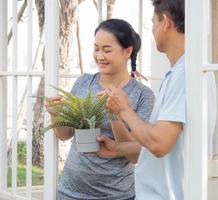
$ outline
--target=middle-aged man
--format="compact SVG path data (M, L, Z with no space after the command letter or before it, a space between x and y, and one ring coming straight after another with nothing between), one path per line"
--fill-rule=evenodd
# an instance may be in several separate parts
M154 8L154 12L152 20L153 24L153 33L156 43L157 49L161 52L165 53L171 64L171 68L166 74L160 85L159 94L157 99L149 122L144 122L133 110L127 96L124 91L113 86L109 87L107 92L109 95L107 106L112 112L118 115L119 119L124 121L129 128L136 141L138 141L142 146L137 165L135 169L136 199L139 200L184 200L183 186L184 166L184 139L183 126L186 121L185 112L185 77L184 44L184 0L152 0ZM119 146L122 142L112 140L103 136L96 138L108 149L116 152L119 156Z

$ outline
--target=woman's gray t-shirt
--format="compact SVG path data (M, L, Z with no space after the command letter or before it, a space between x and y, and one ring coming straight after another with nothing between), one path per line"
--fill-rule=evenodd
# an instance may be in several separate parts
M129 160L125 157L110 158L98 156L94 154L85 154L76 152L75 143L73 139L71 146L64 168L58 189L58 199L61 200L123 200L135 196L134 179L134 167ZM154 98L153 92L149 88L137 81L133 78L122 88L128 95L134 111L138 113L139 116L145 120L149 120L152 109L153 108ZM99 84L100 73L93 74L85 74L77 79L72 89L72 93L77 96L84 98L86 97L90 90L94 93L104 90ZM109 119L106 119L101 127L101 133L109 137L113 138L112 128Z

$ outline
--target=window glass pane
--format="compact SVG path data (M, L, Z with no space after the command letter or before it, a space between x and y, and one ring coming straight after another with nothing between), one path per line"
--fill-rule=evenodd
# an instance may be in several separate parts
M217 112L218 108L217 103L218 83L218 73L217 70L214 74L215 79L214 80L211 74L211 76L208 80L209 86L208 90L209 108L210 114L208 115L212 118L210 119L208 119L209 125L211 125L211 134L213 134L211 138L211 142L212 148L211 147L212 154L212 158L214 159L218 159L218 121ZM215 111L216 109L216 113Z
M218 121L217 112L218 108L217 104L218 84L218 72L216 71L215 73L211 72L207 73L208 87L208 137L208 142L209 146L208 151L208 157L209 161L208 170L208 177L209 175L208 182L208 200L214 200L218 199L218 191L214 188L217 188L218 184L218 178L215 171L216 165L216 160L218 160Z
M213 0L211 1L212 7L211 5L212 13L211 11L212 15L211 17L212 21L211 19L212 27L212 63L218 63L218 2L217 0Z

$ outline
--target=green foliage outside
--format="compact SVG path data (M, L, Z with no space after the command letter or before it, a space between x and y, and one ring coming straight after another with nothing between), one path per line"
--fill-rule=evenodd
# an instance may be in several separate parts
M34 167L32 169L32 185L43 185L44 183L44 173L42 168ZM17 185L18 187L22 187L26 185L26 166L24 165L18 165L17 170L18 175L17 176ZM11 172L11 168L9 168L8 173L8 187L11 187L11 179L12 175Z
M17 157L19 165L25 165L26 163L26 143L23 141L19 142L18 141L17 153Z
M19 143L18 141L17 154L17 159L18 164L17 169L17 186L20 187L26 186L26 144L24 141L20 141ZM43 185L44 183L44 170L45 169L34 166L32 168L32 185L34 186L39 185ZM10 187L11 187L12 183L11 184L12 178L12 172L11 167L9 167L7 177L7 186ZM61 175L61 171L59 171L59 176Z
M18 187L21 187L26 185L26 144L23 140L22 142L18 142L17 153L17 159L18 164L17 169L17 183ZM44 173L43 168L34 167L33 165L32 170L32 185L43 185L44 183ZM11 167L9 167L7 176L8 184L7 182L8 187L11 187L11 182L12 172Z

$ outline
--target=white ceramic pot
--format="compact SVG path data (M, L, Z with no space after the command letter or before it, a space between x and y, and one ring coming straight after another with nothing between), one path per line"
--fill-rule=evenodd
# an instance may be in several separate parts
M97 129L75 129L75 138L77 150L77 152L96 152L100 150L100 146L99 142L97 142L96 138L99 134L100 136L100 128L95 128Z

